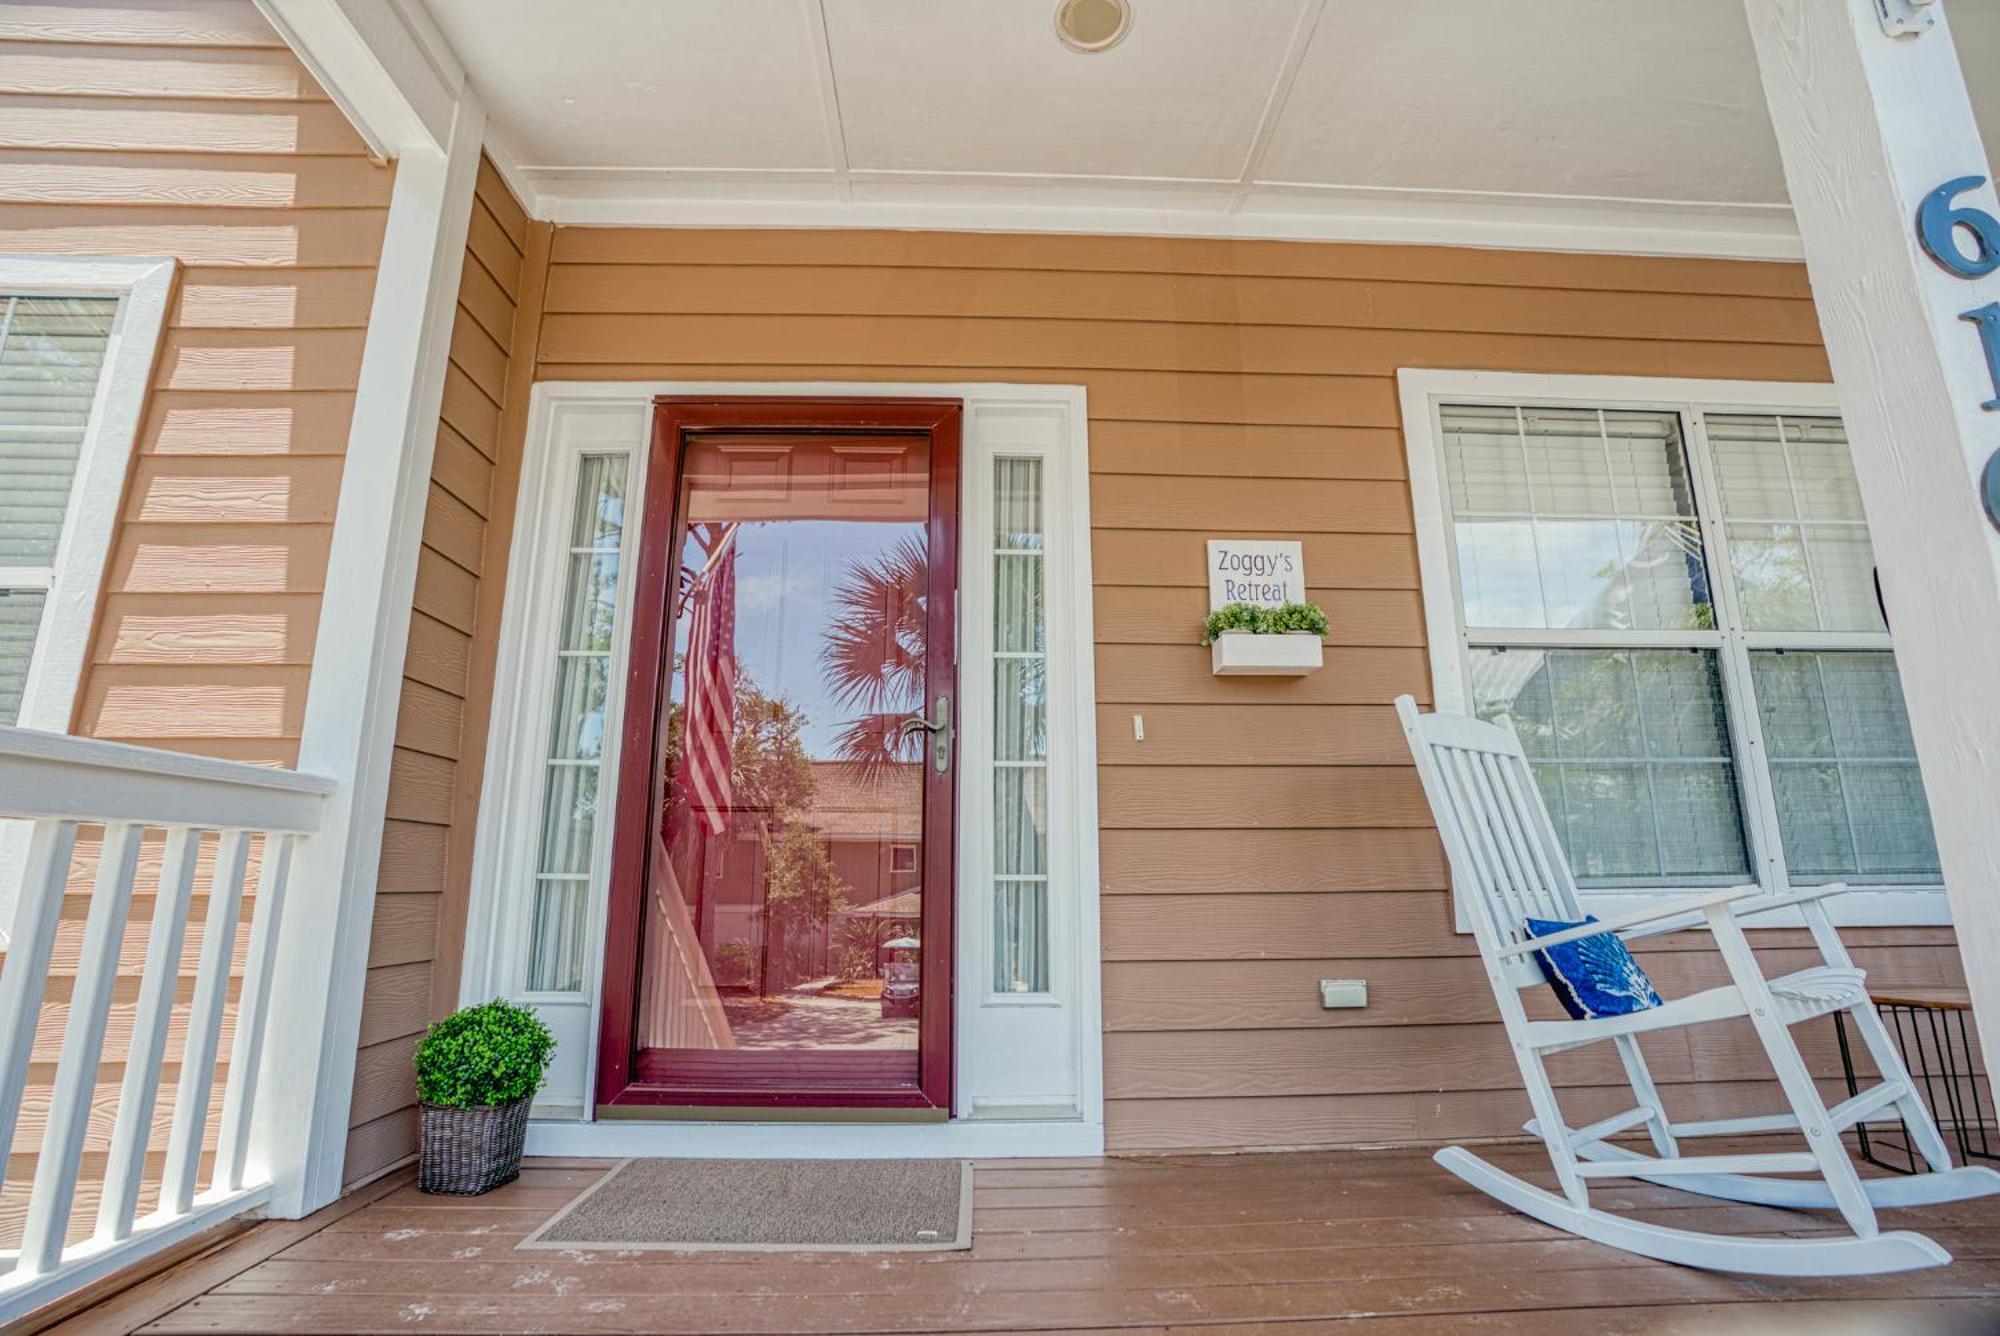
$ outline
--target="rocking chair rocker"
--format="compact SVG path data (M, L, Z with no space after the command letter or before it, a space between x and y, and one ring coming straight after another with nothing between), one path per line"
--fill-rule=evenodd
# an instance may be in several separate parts
M1958 1201L2000 1192L2000 1173L1981 1167L1956 1167L1825 911L1823 900L1847 888L1838 884L1768 896L1755 886L1718 890L1538 937L1528 935L1526 919L1582 921L1575 882L1519 742L1510 730L1461 716L1420 712L1407 694L1395 702L1535 1116L1525 1127L1546 1143L1561 1194L1538 1187L1457 1146L1438 1151L1435 1161L1471 1185L1545 1224L1636 1254L1711 1270L1789 1276L1863 1275L1927 1268L1951 1261L1948 1252L1921 1233L1880 1231L1875 1210ZM1581 1020L1529 1020L1520 992L1546 985L1533 953L1604 933L1632 939L1690 929L1709 930L1731 982L1629 1014ZM1640 1051L1637 1035L1739 1017L1750 1020L1789 1106L1789 1112L1691 1122L1670 1121ZM1715 1235L1622 1218L1590 1205L1590 1184L1606 1178L1632 1178L1743 1204L1839 1210L1852 1235L1810 1238ZM1546 1054L1609 1040L1615 1045L1636 1106L1578 1129L1565 1123L1543 1063ZM1838 1010L1852 1017L1882 1080L1830 1109L1822 1099L1788 1028ZM1905 1123L1930 1172L1864 1181L1842 1141L1843 1130L1892 1110ZM1767 980L1744 934L1743 918L1797 906L1824 963ZM1772 1132L1800 1133L1803 1150L1739 1154L1683 1155L1682 1140ZM1652 1156L1614 1145L1610 1138L1642 1128L1651 1136Z

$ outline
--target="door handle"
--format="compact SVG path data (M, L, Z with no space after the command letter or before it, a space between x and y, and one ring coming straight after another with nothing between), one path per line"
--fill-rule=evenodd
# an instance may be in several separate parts
M948 773L951 764L952 742L951 702L949 696L941 695L935 701L934 717L927 717L921 713L914 714L902 720L898 727L899 735L906 737L915 732L928 732L931 736L931 748L933 764L939 774Z

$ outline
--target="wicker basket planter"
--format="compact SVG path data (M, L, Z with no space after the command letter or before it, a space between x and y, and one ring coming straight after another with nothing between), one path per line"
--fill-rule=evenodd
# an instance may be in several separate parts
M531 1098L524 1098L512 1104L494 1107L443 1107L425 1103L420 1106L420 1191L433 1194L478 1195L519 1177Z

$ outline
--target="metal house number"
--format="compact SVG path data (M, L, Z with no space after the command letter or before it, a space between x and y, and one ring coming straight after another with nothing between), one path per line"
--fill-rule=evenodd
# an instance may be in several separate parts
M1972 205L1954 206L1956 197L1985 184L1983 176L1964 176L1947 181L1927 194L1917 209L1916 228L1919 244L1936 263L1953 276L1968 280L1978 279L2000 269L2000 219ZM1976 327L1994 396L1981 404L1983 411L2000 411L2000 300L1960 313L1960 317ZM2000 449L1989 457L1981 473L1981 500L1988 520L2000 529ZM1962 248L1961 236L1971 242L1971 253Z

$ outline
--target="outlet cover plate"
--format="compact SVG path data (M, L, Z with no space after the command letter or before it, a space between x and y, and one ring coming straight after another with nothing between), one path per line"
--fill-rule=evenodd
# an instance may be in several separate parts
M1367 1006L1367 990L1366 981L1361 979L1324 979L1319 982L1323 1009L1361 1008Z

